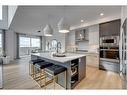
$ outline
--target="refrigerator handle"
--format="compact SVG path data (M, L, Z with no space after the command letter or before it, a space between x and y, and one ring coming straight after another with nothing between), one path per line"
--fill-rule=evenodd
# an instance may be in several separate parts
M120 33L119 48L119 52L120 60L120 72L122 72L123 66L123 54L122 56L123 48L122 49L123 41L123 29Z

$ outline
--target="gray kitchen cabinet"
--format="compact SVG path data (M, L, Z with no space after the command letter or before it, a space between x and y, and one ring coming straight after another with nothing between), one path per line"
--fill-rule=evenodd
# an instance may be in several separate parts
M120 65L119 62L114 62L108 61L100 60L100 64L99 65L100 69L107 70L119 73L120 69Z
M82 80L86 75L86 57L81 57L83 58L79 58L79 80Z
M118 20L115 20L103 23L99 24L100 37L114 35L119 35L120 29L120 21L121 23L120 19L116 19Z

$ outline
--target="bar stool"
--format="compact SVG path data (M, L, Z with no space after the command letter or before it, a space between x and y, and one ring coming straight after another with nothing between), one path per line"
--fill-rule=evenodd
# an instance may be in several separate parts
M59 65L53 65L51 66L46 68L45 70L45 74L50 75L48 76L52 76L52 79L54 84L54 88L55 90L55 85L56 79L58 75L64 72L65 74L65 84L64 82L65 88L67 88L67 84L66 75L67 68L64 67ZM47 82L49 81L46 81L46 78L45 81Z
M46 76L45 72L45 68L52 66L54 64L47 62L39 62L35 64L35 78L34 78L37 83L39 83L40 87L44 87L46 84L45 85L46 81L46 77L45 74ZM42 85L42 82L44 78L44 85Z
M39 62L43 62L45 61L41 59L38 59L34 60L30 60L29 63L29 74L33 79L35 76L35 66L34 65Z

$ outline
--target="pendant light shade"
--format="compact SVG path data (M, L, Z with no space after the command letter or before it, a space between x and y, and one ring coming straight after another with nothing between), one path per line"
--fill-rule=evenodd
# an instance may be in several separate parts
M69 31L70 26L68 24L64 18L63 18L59 21L58 25L58 29L60 33L68 33Z
M52 28L48 23L43 30L44 32L44 36L52 36L53 34L53 29Z

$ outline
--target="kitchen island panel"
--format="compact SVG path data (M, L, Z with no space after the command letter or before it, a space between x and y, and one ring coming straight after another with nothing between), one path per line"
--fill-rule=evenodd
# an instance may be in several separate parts
M42 57L42 53L41 56L34 54L35 55L31 55L31 59L42 59L43 60L54 64L63 66L67 68L66 79L67 77L67 89L73 89L84 77L85 79L86 71L86 56L80 55L78 53L78 57L77 55L73 58L69 56L71 59L72 60L68 59L68 61L64 62L58 61L58 59L62 59L63 58L64 61L64 57L63 57L56 59L56 57L55 57L54 61L52 57L51 60L49 56L49 58L47 57ZM73 64L75 60L79 60L77 61L78 69L78 74L75 76L77 77L76 82L72 84L72 62ZM61 85L63 87L65 87L65 83L64 85L65 81L65 75L66 74L62 73L58 75L58 78L57 83Z

